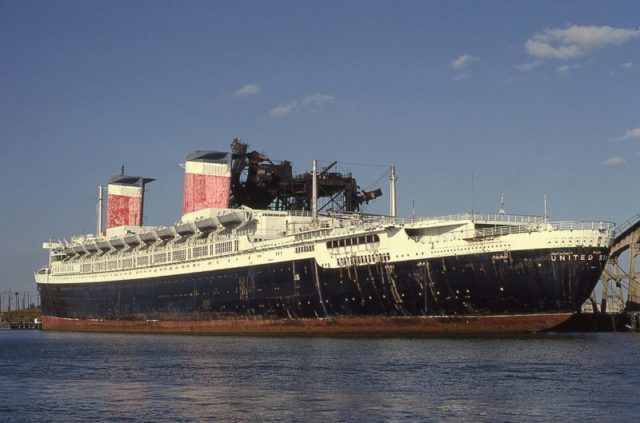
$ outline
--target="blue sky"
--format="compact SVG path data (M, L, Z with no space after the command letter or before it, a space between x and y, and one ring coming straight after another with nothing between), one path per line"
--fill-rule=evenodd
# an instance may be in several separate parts
M147 224L169 224L179 219L182 193L182 160L195 149L225 150L235 136L275 159L289 159L299 171L308 168L312 159L350 163L396 164L398 171L399 213L408 216L414 199L417 215L436 215L470 210L470 178L474 174L476 207L483 212L496 212L503 190L508 213L542 214L544 192L548 192L550 216L555 219L623 221L640 211L637 163L640 151L640 4L636 1L512 1L289 1L101 1L0 1L0 223L4 241L0 247L0 289L29 289L34 285L31 271L47 262L40 242L95 230L95 189L125 165L128 173L157 179L148 189L145 218ZM353 172L363 188L372 188L386 170L382 167L345 164L340 169ZM367 211L387 212L387 196ZM388 193L386 178L378 184Z

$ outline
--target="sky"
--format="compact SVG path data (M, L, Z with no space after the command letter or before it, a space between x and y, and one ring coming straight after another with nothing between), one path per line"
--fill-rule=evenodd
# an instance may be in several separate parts
M398 214L428 216L470 211L472 202L480 212L497 212L502 191L507 213L543 215L545 191L551 220L605 220L621 223L640 212L637 162L640 157L640 4L636 1L194 1L0 1L0 230L0 291L34 289L33 271L47 263L47 256L41 242L95 231L97 187L125 166L128 173L157 179L146 190L145 224L172 224L180 219L183 173L179 165L194 150L226 150L235 136L275 160L291 160L298 171L309 170L313 158L325 163L340 160L339 170L353 173L363 189L382 188L386 196L367 207L366 212L388 213L388 165L398 168Z

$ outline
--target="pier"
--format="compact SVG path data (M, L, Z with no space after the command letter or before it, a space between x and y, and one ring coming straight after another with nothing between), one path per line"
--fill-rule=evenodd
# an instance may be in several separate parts
M0 330L19 329L26 329L30 330L37 329L42 329L42 320L40 308L38 307L18 311L6 312L0 314Z
M37 291L24 292L9 290L0 292L0 330L19 329L42 329L42 319L40 305L40 298Z
M26 321L15 321L9 322L10 326L10 330L11 329L42 330L42 321L39 319L31 319Z

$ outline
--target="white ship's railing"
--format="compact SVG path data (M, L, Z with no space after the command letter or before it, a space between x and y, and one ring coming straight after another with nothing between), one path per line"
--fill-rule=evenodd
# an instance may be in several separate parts
M348 227L356 225L369 224L380 224L385 225L394 224L418 226L422 224L432 224L454 222L493 223L498 222L513 225L525 225L547 223L548 219L542 216L520 215L496 214L464 213L446 215L429 217L409 218L394 218L389 216L363 215L343 215L340 220L339 227Z
M562 221L558 222L548 222L552 226L554 230L597 230L605 232L613 232L616 226L614 222L598 221Z
M419 218L397 219L398 222L402 224L413 223L433 223L444 222L471 221L476 223L489 222L502 222L512 224L531 224L544 223L548 220L543 216L521 215L499 214L461 213L459 214L454 214L439 216Z
M571 231L576 230L599 231L613 237L614 224L610 222L587 222L563 221L561 222L550 222L539 225L517 225L499 226L492 228L486 228L476 229L472 231L474 237L480 238L525 233L547 231Z
M541 224L521 225L504 225L487 228L470 229L464 229L457 231L452 231L445 234L435 235L412 236L411 238L415 240L438 238L439 239L482 239L491 238L508 235L548 231L597 231L603 234L603 236L610 238L614 237L615 224L611 222L583 221L562 221L560 222L546 222Z
M377 225L385 225L396 224L415 228L427 224L453 222L459 222L479 224L491 224L495 227L475 229L477 233L496 234L506 234L545 230L594 230L613 231L615 224L611 222L601 221L564 221L552 222L541 216L494 214L481 214L464 213L441 216L420 218L394 218L387 216L361 216L363 218L343 220L337 227L348 228L352 226L367 228Z

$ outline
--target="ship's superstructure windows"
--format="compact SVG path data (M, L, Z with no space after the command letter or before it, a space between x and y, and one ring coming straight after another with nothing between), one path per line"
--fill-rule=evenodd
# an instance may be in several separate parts
M172 259L174 262L177 261L182 261L186 260L186 250L182 249L183 250L179 250L173 251L172 255Z
M225 242L220 242L215 245L215 254L219 254L233 251L233 241L223 241Z
M330 230L326 229L318 229L320 230L316 230L310 231L295 235L295 241L303 241L313 239L319 237L327 236L330 232Z
M370 235L362 235L362 236L346 238L330 241L327 242L327 248L331 251L340 248L344 247L348 247L361 246L359 245L378 247L380 240L378 234L372 234Z
M295 251L296 253L311 252L315 250L315 246L312 244L308 244L310 245L304 245L295 247Z
M193 247L192 252L192 257L195 258L206 256L208 253L208 249L206 245L202 246L199 246Z
M156 263L162 263L166 262L166 253L162 252L164 253L160 253L154 254L153 258L153 262Z
M348 266L369 265L379 263L384 263L390 261L391 257L389 253L384 253L382 254L372 254L360 256L355 256L339 258L337 260L337 264L342 267Z

